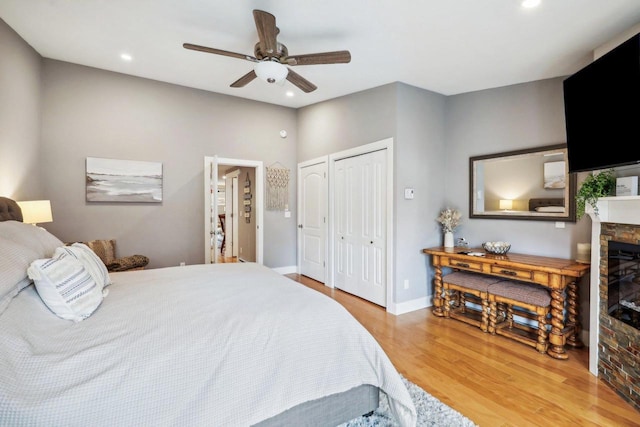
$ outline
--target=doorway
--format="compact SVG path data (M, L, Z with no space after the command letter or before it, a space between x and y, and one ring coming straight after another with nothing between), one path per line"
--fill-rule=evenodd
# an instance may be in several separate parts
M225 253L232 254L237 247L237 259L241 261L245 260L240 252L241 245L246 244L254 255L250 261L263 264L263 163L259 161L224 158L216 156L206 156L204 160L204 201L205 263L217 263L221 254L221 242L224 241ZM232 189L230 195L232 201L231 206L227 206L227 180L220 180L222 170L227 171L237 170L236 184L231 184ZM224 232L221 228L221 222L219 214L223 216ZM224 185L224 205L220 202L223 198L221 192ZM243 236L250 236L250 240L243 242ZM235 244L228 242L230 238L235 240ZM223 231L224 235L220 236Z

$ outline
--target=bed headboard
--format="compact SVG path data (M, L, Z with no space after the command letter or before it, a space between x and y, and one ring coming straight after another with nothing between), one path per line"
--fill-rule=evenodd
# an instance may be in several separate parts
M23 218L21 209L17 202L11 199L4 197L0 197L0 222L3 221L14 220L22 222Z
M529 211L534 211L540 207L564 207L564 198L533 198L529 200Z

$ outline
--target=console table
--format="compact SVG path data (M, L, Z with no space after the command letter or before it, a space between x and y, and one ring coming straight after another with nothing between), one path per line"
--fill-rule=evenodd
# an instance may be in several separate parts
M431 255L435 273L434 282L433 315L443 316L442 268L447 267L452 269L468 271L534 283L544 286L550 290L551 298L551 328L547 353L552 357L558 359L568 359L564 346L583 347L580 337L581 326L578 317L579 305L577 281L589 272L591 265L566 259L520 254L510 252L504 255L495 255L487 253L482 249L432 247L422 250L426 254ZM566 302L567 311L566 318L563 314ZM467 255L470 253L481 253L482 255Z

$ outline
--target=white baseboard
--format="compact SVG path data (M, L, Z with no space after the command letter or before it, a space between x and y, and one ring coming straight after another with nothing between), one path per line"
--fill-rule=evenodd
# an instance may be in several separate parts
M290 274L297 273L297 266L293 265L295 266L287 266L283 267L273 268L272 269L278 273L283 274Z
M392 303L386 308L387 312L395 315L399 315L422 309L426 308L431 306L431 298L432 297L428 296L400 303Z

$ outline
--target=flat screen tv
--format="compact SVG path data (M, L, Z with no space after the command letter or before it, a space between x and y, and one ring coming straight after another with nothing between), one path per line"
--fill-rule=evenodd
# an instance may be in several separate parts
M640 32L634 36L563 81L568 159L569 172L587 171L611 168L617 166L640 163Z

